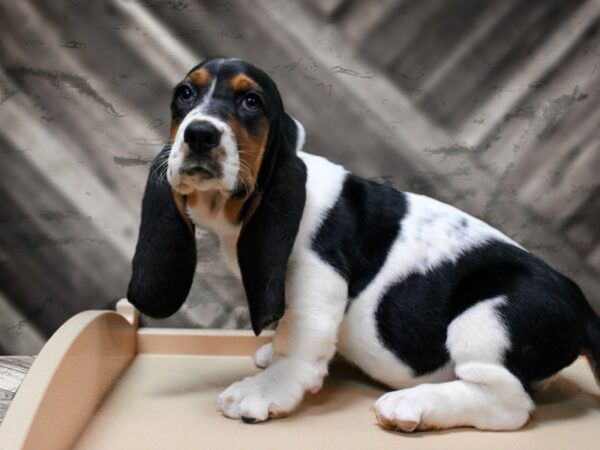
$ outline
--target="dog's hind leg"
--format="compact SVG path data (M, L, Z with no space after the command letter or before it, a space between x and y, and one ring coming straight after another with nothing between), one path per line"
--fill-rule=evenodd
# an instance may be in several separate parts
M462 426L470 426L485 430L511 430L518 429L526 423L533 408L533 402L517 378L501 366L484 363L466 363L456 367L457 380L438 384L424 384L411 388L387 393L377 401L374 408L378 423L385 428L395 430L407 431L452 428Z
M506 300L502 297L496 297L476 304L457 317L449 326L446 345L455 369L456 380L437 384L426 384L385 394L376 403L374 409L378 423L385 428L404 431L450 428L460 426L470 426L486 430L511 430L519 428L526 423L535 405L520 381L503 364L503 357L510 344L507 332L496 308Z

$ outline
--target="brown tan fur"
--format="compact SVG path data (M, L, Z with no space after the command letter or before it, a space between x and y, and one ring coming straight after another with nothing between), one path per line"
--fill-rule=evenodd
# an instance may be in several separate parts
M199 86L205 85L211 81L211 76L209 72L205 69L201 69L191 73L188 77L189 80L195 84Z
M228 87L234 91L246 91L256 86L256 83L245 74L238 74L229 80Z
M185 197L180 194L176 192L172 191L173 198L177 208L180 215L183 219L192 235L194 234L194 228L192 223L186 212L185 201ZM188 200L189 202L189 195Z
M198 200L197 193L198 192L194 192L186 196L187 198L187 203L190 208L192 208L196 205Z
M236 120L232 118L228 122L235 135L238 145L240 153L240 182L246 185L248 193L246 197L241 199L228 199L225 205L224 211L224 215L227 221L234 224L239 222L241 211L245 202L254 191L256 187L256 183L264 154L269 130L269 126L264 118L260 125L259 132L255 135L249 133L249 131Z

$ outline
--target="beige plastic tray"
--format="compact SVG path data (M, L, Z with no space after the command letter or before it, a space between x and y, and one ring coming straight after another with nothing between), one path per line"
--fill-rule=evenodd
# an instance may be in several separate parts
M484 432L465 428L445 431L404 434L385 431L377 426L370 407L385 390L345 364L334 364L322 391L315 395L307 394L302 406L290 417L252 425L224 418L216 409L216 396L231 383L257 371L250 356L261 345L269 340L270 336L255 337L247 332L182 330L137 329L137 314L127 303L121 303L117 312L89 311L77 315L64 324L47 343L29 372L15 398L0 429L0 449L196 449L336 449L429 449L433 448L454 449L600 449L600 394L587 363L581 359L564 371L543 391L536 394L538 406L533 418L524 429L514 432Z

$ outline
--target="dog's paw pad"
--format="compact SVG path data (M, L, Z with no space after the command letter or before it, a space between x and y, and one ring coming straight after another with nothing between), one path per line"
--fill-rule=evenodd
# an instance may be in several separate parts
M257 421L255 418L244 416L242 416L241 419L244 423L251 424L257 423Z

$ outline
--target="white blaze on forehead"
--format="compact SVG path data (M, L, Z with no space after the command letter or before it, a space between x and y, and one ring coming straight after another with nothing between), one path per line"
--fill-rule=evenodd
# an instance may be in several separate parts
M207 93L199 106L200 109L203 110L208 106L213 95L217 81L217 77L215 77L212 82Z
M239 158L235 136L229 125L219 118L207 114L208 107L212 99L217 81L215 77L200 104L190 111L185 117L178 128L169 157L168 181L175 187L182 181L178 171L190 151L184 140L185 131L192 122L199 121L209 122L221 132L221 137L219 147L224 151L224 155L217 161L221 166L222 177L218 180L199 181L195 187L201 190L219 188L214 184L219 184L223 189L231 191L235 188L239 171Z

